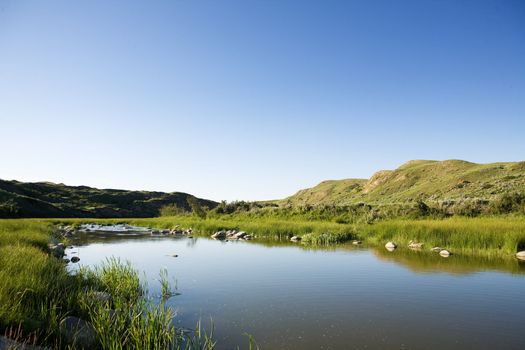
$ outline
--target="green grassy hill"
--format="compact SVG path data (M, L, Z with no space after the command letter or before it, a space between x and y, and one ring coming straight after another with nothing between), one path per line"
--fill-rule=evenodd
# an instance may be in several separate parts
M518 162L483 164L479 164L458 160L435 161L425 160L414 160L406 163L394 170L385 170L377 172L369 179L350 179L325 181L312 188L302 190L278 203L286 205L349 205L362 202L372 204L391 204L412 202L420 200L432 202L449 201L470 199L491 200L503 194L525 192L525 162Z
M0 217L98 217L102 218L119 217L149 217L158 216L161 208L168 205L174 205L184 210L191 210L187 200L191 195L179 192L167 193L160 192L132 191L109 189L98 189L85 186L67 186L63 184L57 184L46 182L28 183L0 180ZM202 207L214 208L218 203L212 201L196 198Z

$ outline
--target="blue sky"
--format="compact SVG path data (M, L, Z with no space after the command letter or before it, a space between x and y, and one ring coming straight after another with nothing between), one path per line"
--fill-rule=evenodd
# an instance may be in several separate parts
M245 200L281 198L326 179L368 177L378 170L394 168L411 159L463 159L481 163L525 160L525 3L521 1L405 1L307 1L263 0L217 1L30 1L0 0L0 178L27 181L50 181L99 187L189 192L210 199Z

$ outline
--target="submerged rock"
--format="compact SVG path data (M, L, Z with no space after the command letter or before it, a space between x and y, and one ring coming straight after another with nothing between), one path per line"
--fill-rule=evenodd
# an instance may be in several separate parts
M60 332L67 342L75 348L86 349L90 349L95 347L96 332L91 325L87 322L77 317L72 316L68 316L60 322Z

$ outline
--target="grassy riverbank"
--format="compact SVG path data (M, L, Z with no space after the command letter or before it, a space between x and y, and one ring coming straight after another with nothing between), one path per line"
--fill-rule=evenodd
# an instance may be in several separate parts
M410 240L424 243L425 249L435 246L445 247L456 253L472 255L499 256L497 257L512 256L518 251L525 249L525 216L506 216L471 218L465 217L455 217L443 219L424 219L416 220L402 219L381 221L371 224L341 224L323 221L292 220L248 217L241 215L226 215L222 217L202 219L189 215L181 216L125 220L130 224L160 228L172 228L178 225L183 228L193 227L195 234L209 235L218 230L236 229L248 232L259 238L283 240L288 240L292 235L301 236L303 244L318 245L339 243L354 239L359 239L371 244L382 245L388 241L394 241L400 246L407 246ZM92 220L103 223L115 223L124 221L112 219L110 220ZM79 224L85 220L65 220L71 224Z
M47 245L53 238L53 226L51 220L23 220L0 220L0 315L0 333L28 344L37 344L52 348L78 348L82 347L99 349L164 349L169 348L182 349L213 349L214 343L203 333L198 330L190 334L182 332L174 327L172 321L172 311L161 303L153 303L148 295L147 289L140 283L138 272L129 265L117 260L109 260L99 268L88 270L84 269L75 275L68 274L63 262L49 253ZM69 316L75 316L87 321L91 325L86 337L81 335L73 336L60 327L61 320Z
M42 344L52 348L66 348L70 342L60 328L60 323L66 316L75 316L87 321L92 325L96 348L108 349L125 348L185 348L210 349L214 347L213 342L200 332L184 333L173 327L171 310L164 307L162 302L152 303L145 288L140 282L137 271L127 264L114 260L108 260L102 267L92 270L82 270L76 275L68 274L63 262L50 254L47 243L60 239L53 236L56 224L61 223L76 225L87 221L108 224L124 222L136 225L159 228L192 227L195 235L209 235L218 230L234 229L247 231L260 240L288 241L292 235L301 236L303 245L324 245L359 239L370 245L382 246L386 241L394 241L402 248L411 240L425 243L423 254L432 246L446 247L456 254L464 256L481 256L489 258L512 258L517 250L525 250L525 216L513 216L478 218L457 217L438 220L396 220L380 221L373 224L339 224L334 222L259 218L231 215L215 218L202 219L189 215L180 216L143 219L34 219L0 220L0 329L0 333L31 344ZM95 297L101 292L110 295L110 300Z

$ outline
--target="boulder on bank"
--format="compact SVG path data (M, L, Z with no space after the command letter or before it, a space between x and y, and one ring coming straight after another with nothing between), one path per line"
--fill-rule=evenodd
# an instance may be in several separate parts
M238 238L243 238L247 236L247 233L243 231L242 231L235 233L233 236L233 237Z
M52 243L48 244L48 247L52 255L53 255L58 258L62 258L65 254L65 248L63 243L61 243L55 244Z
M213 234L211 237L215 239L225 239L227 235L226 231L222 230L220 231L219 231Z
M87 322L77 317L72 316L68 316L60 322L60 332L67 342L75 348L84 349L90 349L95 347L96 343L95 344L96 335L95 331L91 325Z

